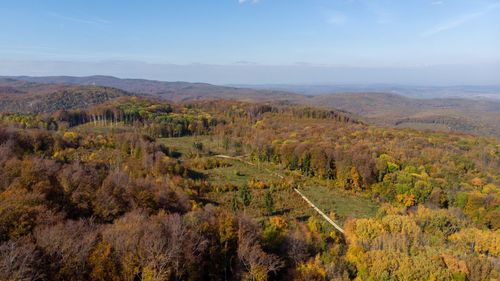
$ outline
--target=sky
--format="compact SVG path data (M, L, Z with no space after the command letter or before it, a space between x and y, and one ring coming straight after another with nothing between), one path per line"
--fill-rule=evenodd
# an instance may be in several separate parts
M151 0L147 1L125 0L74 0L70 1L38 0L2 0L0 7L0 75L86 75L99 74L123 77L206 82L222 84L325 83L465 84L500 84L500 0Z

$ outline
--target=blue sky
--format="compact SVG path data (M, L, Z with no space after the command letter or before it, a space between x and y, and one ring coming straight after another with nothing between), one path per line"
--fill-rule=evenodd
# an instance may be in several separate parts
M54 69L35 72L41 61L54 63L71 62L87 65L87 72L93 72L89 64L100 65L95 70L96 74L116 74L104 62L129 62L131 66L141 63L144 78L164 78L158 68L179 65L193 67L197 65L235 66L240 69L266 65L274 68L284 66L309 68L314 67L338 68L345 67L366 69L446 67L455 66L463 68L500 65L500 0L494 0L161 0L140 1L124 0L79 0L65 1L13 0L1 2L0 11L0 63L0 74L63 74ZM189 81L195 79L186 71L185 79L181 76L176 78ZM78 74L77 69L65 69L69 73ZM487 83L495 83L495 77L491 77ZM9 69L15 69L17 73L10 73ZM240 81L222 81L217 82L246 82Z

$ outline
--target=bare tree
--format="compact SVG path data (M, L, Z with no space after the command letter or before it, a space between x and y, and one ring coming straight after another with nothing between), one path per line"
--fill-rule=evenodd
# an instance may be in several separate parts
M260 245L258 228L245 218L241 218L239 221L238 240L238 256L246 271L247 272L246 279L254 281L255 280L267 280L269 273L275 273L285 265L276 255L266 253Z
M0 280L26 281L37 280L41 279L44 274L40 271L38 262L40 259L40 255L34 244L25 240L19 240L17 241L9 241L0 245Z
M299 231L295 231L287 236L285 242L286 248L288 253L288 257L292 260L295 265L297 265L307 259L309 255L308 252L308 248L306 243L303 239L302 237L305 237Z
M56 275L63 279L80 280L87 280L90 268L88 264L88 259L92 250L97 242L98 234L98 230L92 221L80 220L82 221L70 221L64 223L60 223L53 226L42 227L35 230L35 236L37 243L51 259L52 264L57 266Z

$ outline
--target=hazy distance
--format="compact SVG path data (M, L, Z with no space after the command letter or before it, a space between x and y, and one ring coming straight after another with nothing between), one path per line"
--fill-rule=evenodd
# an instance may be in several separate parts
M183 0L139 2L133 1L49 1L21 0L3 2L0 11L0 75L30 75L34 76L67 75L75 76L110 75L122 78L139 78L172 81L204 82L218 84L307 84L311 85L352 84L441 85L500 85L500 2L496 0L458 0L450 1L422 0L397 1L339 0L326 1L322 0L300 1L266 0L188 1Z

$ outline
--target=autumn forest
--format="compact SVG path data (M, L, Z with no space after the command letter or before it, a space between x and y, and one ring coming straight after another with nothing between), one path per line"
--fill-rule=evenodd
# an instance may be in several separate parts
M109 88L78 89L78 99L87 101L72 103L72 89L59 92L56 105L51 98L36 110L21 110L24 105L16 100L20 110L5 110L0 115L0 280L411 280L495 280L500 278L500 144L496 138L457 133L397 128L369 124L347 112L284 102L213 99L170 102L154 97L132 95ZM294 191L299 190L344 231L335 228Z

